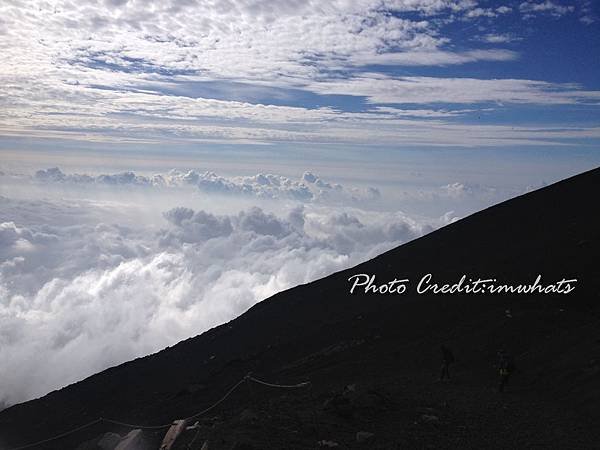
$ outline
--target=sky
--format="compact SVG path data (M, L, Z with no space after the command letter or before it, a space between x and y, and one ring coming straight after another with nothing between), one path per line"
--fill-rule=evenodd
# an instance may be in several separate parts
M356 264L491 205L600 165L600 3L589 1L365 0L345 1L121 0L37 1L3 0L0 4L0 360L0 407L33 398L125 361L151 353L232 319L269 295Z
M85 152L117 154L121 160L149 149L166 156L180 153L204 161L279 160L343 161L358 154L386 163L402 163L407 152L431 149L470 149L501 156L504 149L524 153L533 148L561 154L573 154L592 166L598 163L600 80L600 5L591 1L362 0L356 1L144 1L128 0L64 1L6 0L0 7L0 102L0 144L8 161L47 160L60 162ZM239 163L232 171L244 171Z

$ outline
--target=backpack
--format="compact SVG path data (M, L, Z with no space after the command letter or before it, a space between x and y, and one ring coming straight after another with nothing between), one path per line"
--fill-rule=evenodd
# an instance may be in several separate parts
M448 349L446 347L443 352L443 358L445 362L449 363L449 364L454 362L455 360L453 353Z

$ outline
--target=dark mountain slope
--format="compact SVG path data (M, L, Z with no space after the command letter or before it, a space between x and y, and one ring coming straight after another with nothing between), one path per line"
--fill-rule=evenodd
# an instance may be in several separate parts
M310 379L314 387L308 392L282 392L256 386L236 392L202 424L201 440L208 439L212 448L230 448L234 441L252 441L256 448L315 448L317 441L326 439L354 449L356 432L363 430L375 433L371 448L593 448L600 446L600 321L598 299L600 292L600 212L595 201L600 183L600 168L489 208L353 268L275 295L229 323L153 355L112 368L42 398L12 407L0 413L0 448L19 445L50 436L102 416L133 423L160 424L191 415L219 399L229 387L250 371L265 380L291 383ZM544 283L577 277L576 290L567 295L415 295L416 282L427 272L440 282L456 283L464 273L471 278L493 278L508 284L531 283L541 273ZM406 295L349 294L348 276L359 273L376 274L378 283L404 277L411 280ZM496 351L502 347L515 354L518 368L506 393L496 393L497 374L494 366ZM448 344L458 356L451 383L435 383L440 364L439 344ZM68 449L112 429L105 423L39 448ZM147 442L155 447L161 433L145 432ZM127 432L125 428L113 427L112 431ZM356 387L341 393L348 384Z

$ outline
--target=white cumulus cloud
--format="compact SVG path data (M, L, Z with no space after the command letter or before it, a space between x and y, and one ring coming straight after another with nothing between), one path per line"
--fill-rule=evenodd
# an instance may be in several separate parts
M202 173L186 171L146 177L128 172L118 175L66 174L59 169L43 169L31 178L23 177L17 180L33 189L44 188L46 199L20 197L0 197L0 352L1 402L12 403L38 396L123 361L155 351L231 319L259 301L283 289L311 281L370 258L454 220L451 214L430 218L393 210L374 210L347 195L338 197L336 202L324 203L318 198L281 195L304 184L312 195L318 192L354 192L350 187L338 187L309 172L294 182L277 175L225 178L237 192L224 197L218 188L215 193L201 190ZM180 206L184 199L178 183L187 182L187 206ZM249 196L239 187L248 185L253 194ZM260 197L261 188L267 189L268 198ZM154 217L149 210L159 210Z

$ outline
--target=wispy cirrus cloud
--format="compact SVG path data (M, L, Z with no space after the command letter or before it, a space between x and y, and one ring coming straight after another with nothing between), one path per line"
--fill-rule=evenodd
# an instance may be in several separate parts
M521 3L519 6L519 10L523 13L525 18L531 18L540 13L543 14L548 14L555 17L560 17L564 15L575 11L575 5L562 5L551 0L539 1L529 0Z
M187 96L185 90L178 95L161 94L161 86L174 84L160 81L146 82L146 89L89 87L75 82L45 90L33 81L21 89L16 81L0 87L7 105L0 126L4 135L72 139L120 143L217 141L245 143L310 142L340 142L359 145L401 142L410 145L503 145L516 143L535 144L538 138L551 139L557 126L536 126L534 131L524 125L513 126L513 137L503 125L464 125L456 120L474 113L473 104L481 112L481 104L494 108L501 104L558 105L597 105L600 98L599 91L586 91L576 85L517 79L487 80L468 78L399 77L374 73L364 73L348 78L333 78L307 83L303 90L320 95L339 95L366 99L367 105L362 112L344 111L330 107L309 108L300 106L271 105ZM564 139L595 138L594 126L564 126L560 135ZM471 128L475 133L463 134L465 127ZM402 103L403 107L380 106ZM130 83L125 74L122 82ZM355 127L357 123L363 124L360 130Z
M598 16L594 11L592 5L592 0L585 0L580 3L580 13L579 20L586 25L590 25L594 23L598 20Z
M352 62L358 65L366 65L370 64L381 65L398 65L410 67L413 66L441 66L470 63L478 61L510 61L518 58L518 53L513 51L504 49L481 50L473 50L462 52L453 52L436 49L429 51L417 51L397 53L384 53L372 54L364 56L359 54L355 55L351 58Z
M521 41L523 39L515 34L509 33L503 33L499 34L495 33L488 33L482 36L478 36L475 38L484 42L492 44L501 44Z
M456 139L464 124L460 119L473 116L482 103L549 105L596 105L598 93L574 84L561 84L525 79L398 75L398 71L461 66L476 63L502 64L519 62L520 50L493 46L508 42L510 34L485 34L485 49L462 46L444 27L483 20L473 31L479 35L489 21L513 13L516 7L526 14L538 11L568 12L552 2L506 3L491 8L473 0L444 1L424 0L304 3L239 1L227 5L207 1L173 2L144 2L132 0L120 2L54 2L6 3L0 6L3 38L0 44L0 132L6 137L35 137L111 143L206 142L254 143L303 142L340 142L360 145L396 142L418 146L432 144L431 132L440 132L433 140L454 145L499 145L535 140L537 134L506 140L503 127L478 128L487 138L463 142ZM382 106L392 103L414 106L383 110ZM406 133L415 126L425 134ZM361 134L350 128L361 122ZM469 105L454 108L439 104ZM456 133L441 132L455 126ZM573 129L574 140L582 135ZM215 94L214 83L222 84Z
M560 84L541 81L516 79L437 78L431 77L396 77L374 73L369 73L345 79L331 80L313 83L309 89L322 93L326 92L339 94L350 93L367 97L370 102L376 104L386 103L409 104L454 103L463 104L495 102L530 104L598 104L600 100L600 91L585 91L575 84Z

